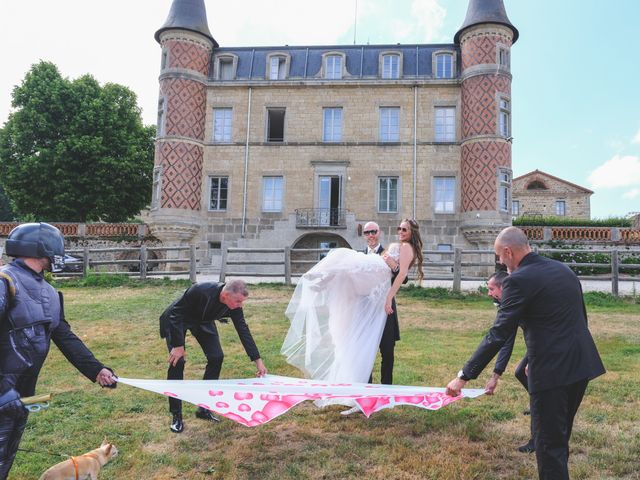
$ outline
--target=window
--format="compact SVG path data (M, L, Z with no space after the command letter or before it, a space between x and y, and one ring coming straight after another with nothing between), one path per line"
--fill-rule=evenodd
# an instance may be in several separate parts
M453 247L452 244L437 244L437 251L440 252L449 252L453 251Z
M504 211L508 211L509 207L510 198L511 180L511 175L509 171L503 169L499 169L498 173L499 179L499 191L498 206L499 210Z
M400 107L380 107L380 142L399 142L399 123Z
M520 215L520 204L518 200L513 200L512 203L512 215L516 216L519 215Z
M282 212L283 194L283 176L268 176L263 178L263 195L262 210L265 212Z
M218 76L219 80L233 80L235 76L234 73L234 63L233 58L219 58L219 72Z
M342 79L342 56L336 55L328 55L325 59L325 78L330 79Z
M159 208L160 204L162 183L162 166L156 166L153 170L152 200L151 207L152 209Z
M282 56L270 56L269 80L281 80L286 78L286 58Z
M398 79L400 75L399 67L400 63L400 56L395 54L389 54L383 56L383 65L382 78L387 79Z
M507 69L511 68L510 67L510 53L508 47L498 45L497 51L498 57L498 65Z
M266 110L268 115L267 122L267 142L284 142L284 132L285 108L270 108Z
M342 139L342 108L323 108L323 142L340 142Z
M227 143L231 142L232 113L232 108L214 108L214 120L213 141L217 143Z
M527 185L527 190L547 190L546 186L543 182L538 180L534 180Z
M565 216L566 214L566 204L565 200L557 200L555 203L556 216Z
M164 99L160 97L158 104L157 127L157 137L165 136L165 120Z
M511 137L510 107L510 101L506 99L502 98L499 101L499 134L507 138Z
M337 248L337 242L319 242L318 247L319 249L328 250L335 248ZM321 260L328 255L328 251L322 251L324 252L319 252L319 255L318 260Z
M162 50L161 65L161 70L164 70L168 65L168 49L164 49Z
M433 186L434 184L434 209L435 213L455 213L455 177L434 177Z
M435 110L435 142L454 142L456 139L456 127L455 108L451 107L437 107Z
M379 177L378 200L378 211L382 213L398 212L398 177Z
M444 79L453 78L453 55L448 53L436 54L436 78L440 78Z
M209 210L216 211L224 211L227 209L228 189L228 176L210 176L210 195Z

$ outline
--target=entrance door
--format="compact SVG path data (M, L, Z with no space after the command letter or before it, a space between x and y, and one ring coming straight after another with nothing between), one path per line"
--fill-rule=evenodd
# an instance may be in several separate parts
M340 205L341 201L340 194L340 176L319 176L318 216L319 224L325 226L335 226L339 225L340 213Z

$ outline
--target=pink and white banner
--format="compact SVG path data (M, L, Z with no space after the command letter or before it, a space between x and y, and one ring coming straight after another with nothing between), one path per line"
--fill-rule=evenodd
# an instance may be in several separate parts
M356 404L367 417L380 410L401 405L410 405L430 410L436 410L464 397L474 398L483 394L485 389L463 389L460 396L454 397L447 396L443 388L353 383L330 383L313 380L271 375L260 378L217 380L150 380L119 378L119 382L170 397L174 397L202 407L243 425L251 427L263 424L283 414L299 403L309 400L348 405Z

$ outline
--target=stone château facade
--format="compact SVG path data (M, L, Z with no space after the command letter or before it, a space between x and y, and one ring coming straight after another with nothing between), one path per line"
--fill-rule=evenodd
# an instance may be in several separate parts
M590 219L590 196L595 192L539 170L535 170L526 174L513 179L512 202L512 212L514 216L556 216L580 219Z
M511 48L519 33L508 19L502 0L470 0L465 20L452 42L446 44L241 47L220 47L208 28L204 0L174 0L167 21L154 35L162 50L153 197L149 221L151 232L166 244L195 243L213 255L223 246L290 247L362 246L361 226L369 220L377 220L389 240L402 217L416 218L420 224L426 249L486 248L511 220Z

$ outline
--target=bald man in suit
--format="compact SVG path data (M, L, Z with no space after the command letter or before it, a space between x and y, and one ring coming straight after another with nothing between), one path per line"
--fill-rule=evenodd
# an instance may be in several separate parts
M567 265L532 253L525 233L515 227L508 227L499 234L493 248L510 274L503 282L502 301L494 324L477 349L455 378L448 384L447 393L456 397L469 380L477 377L505 343L515 334L519 323L523 326L528 359L528 386L533 431L539 478L546 480L568 480L569 441L574 420L589 381L606 372L587 324L587 318L580 281Z

